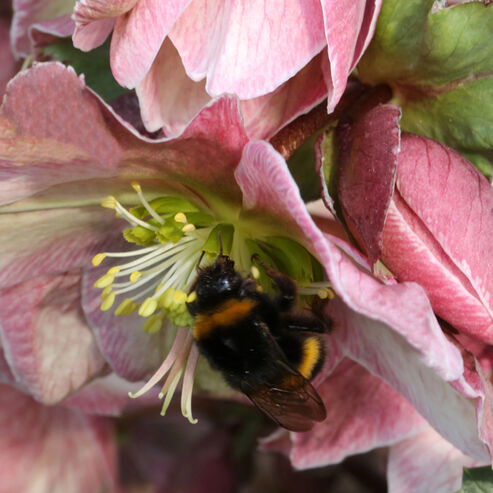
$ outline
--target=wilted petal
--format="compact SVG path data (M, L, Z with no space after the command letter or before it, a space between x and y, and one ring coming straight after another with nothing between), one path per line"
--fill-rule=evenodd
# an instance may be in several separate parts
M123 86L132 88L136 86L144 77L150 68L172 26L191 0L169 0L164 3L160 0L139 0L133 9L125 16L119 16L116 22L112 38L111 49L111 68L116 80Z
M462 484L463 467L474 467L481 464L465 455L455 448L435 431L431 427L427 429L418 435L403 441L391 447L389 455L387 477L390 493L410 493L418 491L422 493L448 493L458 491Z
M200 80L207 76L207 92L211 95L219 95L223 93L235 93L242 99L249 99L271 92L299 71L325 46L325 39L320 0L311 0L300 2L285 0L273 3L260 0L239 1L234 3L214 2L205 3L195 0L178 20L170 33L170 38L178 49L188 75L194 80Z
M379 378L372 375L359 365L346 359L335 370L317 389L325 403L328 415L324 422L316 424L311 432L291 435L293 443L290 454L291 461L294 467L302 469L312 467L318 467L342 461L346 456L364 452L376 448L392 444L416 434L428 426L426 422L405 399Z
M310 217L300 197L296 184L289 174L285 163L280 155L264 142L251 142L245 146L244 154L236 172L236 177L243 191L245 207L256 209L280 218L288 230L296 231L322 262L334 287L340 298L330 303L336 326L331 336L332 343L341 345L343 352L388 383L401 394L444 436L468 455L483 460L489 457L486 447L478 437L474 402L457 393L447 382L460 379L464 369L460 353L443 335L423 290L415 284L383 285L359 269L336 247L325 239Z
M419 282L425 289L436 312L462 332L490 343L493 341L493 270L485 267L485 262L493 257L493 190L485 178L467 161L454 151L432 140L404 133L398 158L397 179L397 196L384 231L385 238L383 260L399 279Z
M33 47L36 51L45 46L59 42L61 38L71 36L75 28L75 24L70 15L68 14L63 16L37 23L32 26L29 31L30 37L32 41Z
M328 105L328 112L331 113L342 95L346 86L348 76L359 60L372 37L381 5L381 0L321 0L328 51L329 64L325 65L327 87L329 92Z
M2 479L0 491L7 493L15 492L32 493L46 492L55 493L84 493L100 491L114 492L116 477L116 452L114 431L108 422L100 418L87 417L81 413L59 407L45 407L35 402L31 398L8 386L0 385L0 426L2 430L0 437L0 475Z
M80 304L80 286L81 278L79 272L72 272L58 276L35 278L1 292L0 303L0 318L2 343L10 366L17 380L24 386L39 400L45 403L53 403L59 401L74 391L102 370L105 362L96 345L95 339L85 320Z

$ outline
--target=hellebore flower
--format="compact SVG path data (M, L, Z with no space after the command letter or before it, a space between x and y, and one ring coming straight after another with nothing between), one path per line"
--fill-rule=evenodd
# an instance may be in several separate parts
M100 45L112 30L111 53L111 68L116 79L123 87L136 88L145 125L149 132L163 128L167 135L178 135L198 111L213 97L232 92L239 96L249 138L269 138L280 128L300 114L308 111L328 95L328 112L332 112L343 92L349 75L371 39L382 0L360 0L356 2L339 0L311 0L307 2L236 2L232 3L177 0L165 4L147 2L143 0L109 1L90 0L76 3L73 16L76 26L73 38L75 46L86 51Z
M367 251L372 263L380 259L400 281L415 281L424 288L436 313L463 334L488 344L493 343L493 272L489 265L493 252L493 190L484 176L469 162L453 150L433 140L399 131L399 109L390 105L384 105L375 108L353 124L342 124L338 132L340 163L339 197L344 215L352 231Z
M338 296L327 307L335 325L328 339L326 367L316 383L328 409L343 404L329 375L339 369L347 388L357 388L360 377L369 378L379 389L379 395L393 395L398 406L391 408L396 419L379 420L378 412L364 416L372 433L352 439L349 434L339 442L333 459L316 437L330 432L331 423L324 421L315 432L297 436L307 444L297 463L301 467L341 460L342 456L406 440L428 429L422 418L456 449L474 461L489 462L491 441L490 386L477 369L466 367L458 349L443 334L423 290L416 283L381 284L346 242L327 233L338 227L333 220L324 233L311 218L282 157L265 141L247 141L236 98L228 96L211 101L178 138L152 140L141 136L90 91L71 69L49 62L20 73L10 84L0 112L0 155L2 159L2 255L0 315L2 343L17 383L44 402L56 403L102 372L107 363L116 374L133 381L149 376L165 360L153 383L168 373L162 392L166 405L183 374L182 410L193 421L190 401L193 370L198 358L182 308L194 266L202 249L218 254L217 230L221 230L224 244L240 271L249 270L251 253L260 249L303 285L319 279L318 260ZM214 373L204 365L194 374L197 387L219 390ZM364 392L365 402L377 409L372 395ZM102 201L117 212L117 218L99 205ZM131 223L122 236L123 218ZM346 430L355 422L348 419ZM129 194L130 182L136 191Z

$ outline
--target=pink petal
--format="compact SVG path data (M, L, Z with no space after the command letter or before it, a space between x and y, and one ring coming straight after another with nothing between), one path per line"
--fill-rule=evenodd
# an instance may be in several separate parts
M302 114L306 113L323 100L328 95L321 67L322 54L316 56L295 75L271 93L252 99L241 101L241 110L244 117L246 130L251 140L258 139L269 139L281 128L295 119Z
M102 207L96 205L92 207L54 208L41 211L10 211L4 209L0 217L0 287L4 288L46 273L61 273L67 270L88 265L94 255L106 249L120 234L120 223Z
M372 375L359 365L346 358L335 370L317 389L325 403L328 415L325 421L315 425L313 431L291 435L293 442L290 457L293 466L300 469L311 467L317 467L340 462L347 456L392 444L416 434L428 426L424 420L405 399L380 379Z
M326 80L329 93L328 104L328 113L332 112L343 93L347 82L347 78L368 45L373 34L381 5L381 0L321 0L324 21L329 63L325 66L326 72Z
M16 385L16 380L14 375L5 357L3 349L0 349L0 383L4 384L8 384L14 386Z
M485 267L485 260L493 257L493 191L487 180L467 161L454 151L436 142L421 137L405 134L402 140L402 148L398 158L397 185L398 192L384 232L385 251L382 259L401 280L416 280L424 287L436 312L459 330L489 343L493 342L493 271Z
M102 44L113 28L117 16L124 14L132 9L138 0L110 0L103 2L99 0L86 0L82 1L77 1L73 11L72 17L76 24L76 28L73 34L73 45L83 51L88 51L93 49Z
M344 216L352 233L365 247L372 265L380 258L382 249L382 234L389 205L394 191L397 163L397 155L400 149L400 130L399 125L400 109L392 105L379 105L366 113L353 124L340 124L337 131L339 163L338 195Z
M29 32L30 38L35 52L41 47L58 42L60 38L71 36L75 28L75 24L70 15L66 13L66 15L58 17L54 19L49 19L45 21L36 23L30 27Z
M31 41L29 35L30 28L36 23L62 16L70 13L74 4L65 0L13 0L12 5L14 16L13 14L11 33L12 49L17 57L26 56L31 53Z
M35 402L29 397L5 385L0 385L0 426L2 430L0 437L0 477L2 478L1 491L6 493L15 492L85 493L100 491L114 492L116 479L116 448L114 431L109 422L99 418L90 418L80 413L58 407L45 407Z
M126 15L118 17L114 29L111 46L111 66L115 79L123 86L131 88L136 86L149 71L154 60L158 53L163 42L171 28L191 0L169 0L164 3L160 0L139 0L133 9Z
M419 286L412 284L383 285L357 268L340 250L325 239L310 217L282 158L272 147L263 142L251 142L246 145L236 176L243 193L245 207L277 217L284 225L285 233L297 234L298 240L305 243L320 259L340 299L334 300L330 305L337 328L331 335L332 344L340 344L343 352L389 384L402 395L444 436L465 453L482 461L489 457L485 444L478 438L474 403L453 390L447 382L459 379L464 371L462 359L458 351L444 336L435 318L425 294Z
M206 89L209 94L235 93L242 99L254 98L273 91L304 67L325 45L322 14L319 0L296 2L288 0L273 3L260 0L239 1L234 3L204 2L195 0L178 20L170 33L170 38L178 49L188 75L194 80L208 79Z
M195 115L206 105L210 98L205 91L205 83L192 81L186 74L179 56L171 41L165 40L152 66L143 79L135 88L140 101L143 122L148 131L155 131L162 127L167 137L179 135L186 127Z
M16 71L16 63L12 52L10 48L10 40L9 36L10 24L7 19L0 18L0 99L2 98L8 81L12 78Z
M141 330L145 319L135 313L131 315L118 317L114 315L112 310L104 312L100 309L101 302L100 291L93 287L94 282L108 269L97 268L90 269L85 273L83 281L83 307L85 316L93 330L99 346L107 361L116 374L130 381L136 381L146 379L161 364L166 354L164 343L165 335L161 332L151 335Z
M96 345L95 340L84 318L80 305L80 274L76 271L58 276L37 278L3 291L0 300L0 318L2 330L2 343L10 366L17 380L23 385L40 401L51 404L59 401L74 391L101 371L105 362Z
M421 434L398 443L390 448L387 477L390 493L410 493L418 491L424 493L449 493L460 489L462 481L463 467L472 467L479 466L478 462L463 454L440 436L433 428L426 428Z
M102 116L98 101L85 87L83 80L77 77L73 70L57 63L45 63L20 73L10 82L0 113L0 177L2 202L7 203L30 195L55 184L85 178L112 176L121 157L121 149Z

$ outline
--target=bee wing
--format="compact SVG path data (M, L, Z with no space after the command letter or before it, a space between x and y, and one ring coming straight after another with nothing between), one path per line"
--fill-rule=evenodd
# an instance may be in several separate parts
M281 381L274 384L268 384L260 390L252 391L247 388L242 390L258 408L266 414L279 425L291 431L299 432L311 430L315 421L323 421L326 417L326 409L319 395L307 379L280 360L276 360L274 364L278 365L286 376Z

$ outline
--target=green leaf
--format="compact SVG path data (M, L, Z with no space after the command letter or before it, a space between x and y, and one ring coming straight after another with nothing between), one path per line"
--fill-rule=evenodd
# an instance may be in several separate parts
M81 51L73 46L71 39L61 39L58 42L47 46L43 48L43 54L50 57L72 66L78 74L84 74L86 83L90 87L106 101L109 102L130 91L120 86L115 80L111 72L109 61L109 49L110 43L109 39L102 45L87 53Z
M491 37L493 30L493 9L485 6L482 2L472 2L451 7L432 10L433 0L412 0L405 2L397 0L386 0L383 4L374 39L358 67L358 74L363 82L371 84L385 83L391 86L394 96L394 102L402 107L401 129L438 140L455 149L474 163L485 174L491 176L493 172L493 52Z
M488 493L493 491L493 472L491 466L471 469L464 469L462 489L461 487L460 493Z

